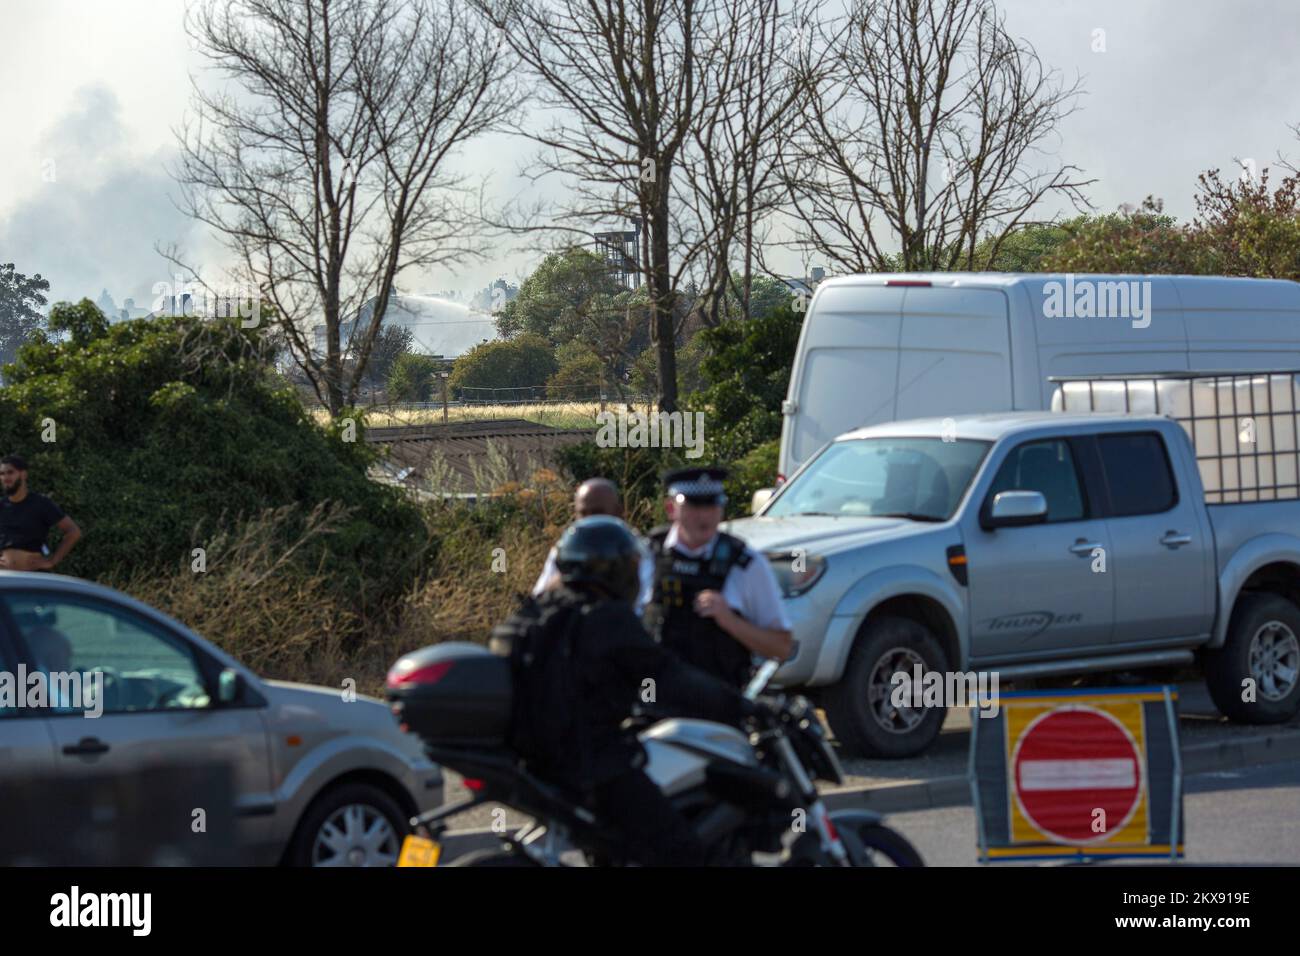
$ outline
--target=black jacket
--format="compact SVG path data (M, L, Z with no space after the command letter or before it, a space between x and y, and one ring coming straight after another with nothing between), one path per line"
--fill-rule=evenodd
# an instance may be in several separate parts
M572 664L579 693L574 703L587 730L586 741L590 749L590 780L562 781L585 790L597 786L630 769L644 765L645 753L634 735L621 728L622 723L639 710L658 716L694 717L738 725L747 708L742 694L704 671L690 665L652 639L628 602L597 599L561 589L544 595L540 603L571 600L585 610L574 633Z

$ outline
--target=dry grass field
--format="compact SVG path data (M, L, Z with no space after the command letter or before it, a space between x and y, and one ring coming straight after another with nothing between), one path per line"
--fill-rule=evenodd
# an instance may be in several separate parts
M552 427L566 429L596 427L596 416L601 409L599 402L547 402L549 403L451 405L447 410L447 420L453 422L464 421L520 418ZM370 427L383 427L437 424L444 420L442 407L421 408L373 406L366 410L366 424ZM322 423L327 420L328 414L323 408L313 412L315 418ZM606 409L615 410L623 406L609 401ZM632 407L644 411L648 406L643 402Z

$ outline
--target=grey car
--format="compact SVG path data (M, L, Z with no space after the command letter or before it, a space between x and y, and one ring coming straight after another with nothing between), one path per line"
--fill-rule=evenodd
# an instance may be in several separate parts
M131 818L151 822L130 792L149 788L171 766L184 780L194 766L220 767L226 789L192 815L228 820L230 839L219 842L229 850L219 861L243 864L338 865L393 865L411 817L441 803L443 777L382 703L348 691L265 680L170 617L119 592L78 579L45 573L0 572L0 678L8 676L9 697L0 692L0 791L37 793L25 812L38 817L101 780L112 779L118 805L92 811L120 821L110 838L130 847L132 834L119 833ZM77 700L67 675L92 675L100 687ZM47 680L48 700L12 693ZM8 813L8 833L22 833L25 822ZM85 862L115 862L93 854L87 841ZM153 816L165 813L157 802Z

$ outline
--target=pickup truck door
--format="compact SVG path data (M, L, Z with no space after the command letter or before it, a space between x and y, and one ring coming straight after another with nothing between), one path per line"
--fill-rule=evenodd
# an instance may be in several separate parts
M1111 550L1106 523L1082 480L1073 439L1031 439L1010 449L1001 462L989 462L995 473L991 482L980 482L984 489L962 523L968 563L972 663L982 666L1004 662L1067 657L1078 651L1104 649L1110 641L1114 617L1113 575L1101 571L1099 558ZM1012 490L1039 491L1049 503L1046 523L986 531L980 526L979 515L997 493Z
M1215 608L1211 542L1202 520L1204 508L1199 497L1181 493L1164 439L1157 431L1103 433L1095 437L1096 450L1105 476L1107 525L1112 539L1107 571L1114 580L1116 613L1113 643L1118 649L1204 637L1211 630Z

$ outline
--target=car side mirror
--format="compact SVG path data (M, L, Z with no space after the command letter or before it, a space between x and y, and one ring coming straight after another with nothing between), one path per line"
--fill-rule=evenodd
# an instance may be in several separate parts
M228 706L237 702L242 695L243 679L239 672L231 668L224 668L218 676L217 699L220 706Z
M754 492L751 499L751 514L757 514L768 502L775 492L776 488L761 488Z
M1001 492L995 495L980 525L986 530L993 530L1002 527L1016 527L1036 524L1045 522L1048 514L1047 504L1042 492L1015 490Z

